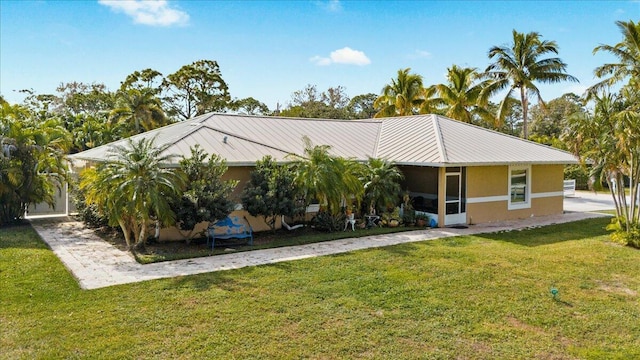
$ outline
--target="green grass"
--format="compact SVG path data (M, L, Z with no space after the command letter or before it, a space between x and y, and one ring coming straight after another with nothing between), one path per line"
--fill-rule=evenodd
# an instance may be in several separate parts
M414 358L510 359L519 358L564 359L640 358L640 251L612 244L603 229L610 219L603 218L530 230L443 239L229 271L152 281L88 291L80 290L71 275L29 227L0 229L0 359L109 358L331 359L340 358L391 359ZM549 291L552 286L560 290L560 298L554 301Z

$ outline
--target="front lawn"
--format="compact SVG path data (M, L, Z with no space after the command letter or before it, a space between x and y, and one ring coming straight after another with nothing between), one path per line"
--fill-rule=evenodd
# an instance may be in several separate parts
M209 358L232 359L366 358L385 359L418 358L504 359L523 358L559 359L590 358L640 359L640 251L610 243L603 229L610 219L603 218L530 230L434 240L243 269L152 281L88 291L81 290L70 274L30 227L0 228L0 358ZM559 289L559 298L554 300L550 293L551 287Z

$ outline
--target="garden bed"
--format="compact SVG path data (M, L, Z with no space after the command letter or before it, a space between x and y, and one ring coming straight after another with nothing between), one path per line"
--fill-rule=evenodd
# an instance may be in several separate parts
M248 245L244 242L233 240L217 240L215 250L206 245L206 237L198 238L188 241L174 241L160 242L151 240L147 242L143 250L137 251L135 255L137 261L143 264L224 254L232 252L239 252L270 248L299 245L335 240L345 238L360 237L391 233L424 229L419 227L408 227L401 226L393 228L386 228L357 229L353 231L322 232L309 227L305 227L291 231L283 229L254 233L254 245ZM95 230L97 235L123 251L127 251L127 247L123 237L117 232L111 229L103 228Z

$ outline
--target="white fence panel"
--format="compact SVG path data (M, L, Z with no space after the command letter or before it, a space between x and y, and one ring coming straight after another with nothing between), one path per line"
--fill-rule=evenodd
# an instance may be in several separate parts
M564 180L564 185L563 189L564 197L568 197L575 196L576 185L576 181L577 180L574 179L570 180Z
M27 210L26 217L48 215L67 215L71 213L75 212L75 206L71 202L68 195L68 185L65 185L59 193L56 189L55 198L55 207L51 207L46 203L41 203L34 205L29 206Z

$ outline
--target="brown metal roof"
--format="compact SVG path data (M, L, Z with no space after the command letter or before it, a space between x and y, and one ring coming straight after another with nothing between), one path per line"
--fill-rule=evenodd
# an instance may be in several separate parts
M251 165L267 154L280 161L287 161L287 154L304 154L303 136L308 137L314 145L330 145L332 154L364 161L369 157L380 157L399 164L429 166L492 165L518 163L557 164L568 164L577 162L573 155L556 149L436 115L424 115L368 120L332 120L215 114L207 114L192 119L134 136L134 140L155 137L156 144L173 144L168 151L179 156L189 156L191 146L198 144L209 153L215 153L226 159L229 166ZM113 143L72 155L71 159L98 161L105 160ZM127 140L120 140L114 143L122 144Z

